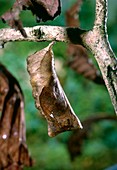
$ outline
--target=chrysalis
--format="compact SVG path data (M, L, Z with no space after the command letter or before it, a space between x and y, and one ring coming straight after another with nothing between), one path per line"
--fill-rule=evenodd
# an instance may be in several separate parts
M61 86L56 73L54 63L54 58L52 50L52 47L53 43L49 43L51 44L49 46L34 54L28 57L27 61L27 65L28 71L30 75L31 84L33 89L33 95L35 99L35 103L37 108L41 111L42 114L46 119L48 123L48 135L52 137L64 131L71 130L79 128L83 128L79 120L72 109L66 96Z

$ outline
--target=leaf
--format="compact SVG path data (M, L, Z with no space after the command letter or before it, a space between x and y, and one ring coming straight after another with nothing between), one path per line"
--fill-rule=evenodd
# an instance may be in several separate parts
M104 81L98 70L94 65L92 60L90 59L89 58L88 52L87 52L86 48L85 48L81 45L68 44L67 53L68 56L70 61L68 63L69 66L79 74L83 75L86 78L93 81L98 84L104 84ZM70 9L66 11L66 22L67 26L72 27L79 27L80 23L79 18L79 12L83 1L81 0L79 1L77 1Z
M76 116L72 109L64 92L61 86L55 71L53 53L51 48L52 48L53 43L52 42L49 46L34 54L28 57L27 61L27 65L28 71L30 75L31 83L33 90L33 95L35 99L35 103L37 108L41 111L42 114L46 119L48 123L48 135L52 137L64 131L78 128L82 128L82 126L79 120Z
M78 1L74 4L73 5L70 9L67 10L65 15L66 17L66 22L69 27L79 27L80 24L79 19L79 12L81 8L81 6L83 2L83 0L76 0Z
M1 63L0 65L0 113L1 111L0 123L0 169L6 169L10 170L11 169L13 170L18 169L18 170L22 169L23 164L24 165L28 166L32 166L32 160L29 154L28 149L26 144L25 127L24 107L24 101L22 92L20 87L17 81L6 69Z
M31 0L32 4L32 5L29 6L29 8L32 12L32 13L36 15L37 19L38 22L43 21L44 21L44 22L48 20L52 20L58 15L60 15L61 9L60 4L60 0Z
M68 56L69 54L70 60L68 63L69 66L79 74L83 75L86 78L95 82L95 83L104 85L104 81L102 77L99 72L100 71L96 69L94 65L92 60L89 58L87 50L82 46L81 45L77 45L69 44L68 47L67 52Z
M36 15L36 18L37 22L45 21L49 20L53 20L56 16L60 15L61 11L61 7L60 0L16 0L14 4L11 9L6 12L6 13L1 16L1 18L4 23L7 22L10 27L17 29L15 30L19 30L24 37L27 37L25 30L24 31L23 26L19 16L21 11L27 9L32 11L33 15Z
M71 161L75 161L73 160L78 156L82 154L82 148L84 141L84 140L89 138L89 133L91 132L93 125L94 124L98 122L106 120L113 121L117 121L117 117L116 116L104 115L100 115L96 116L91 116L83 121L82 122L83 128L82 130L78 129L73 132L69 138L67 144L68 151L70 155Z
M19 5L18 1L16 1L11 9L9 10L0 17L3 22L6 23L7 21L7 23L10 27L20 31L23 36L26 37L27 37L25 30L24 31L22 23L20 19L20 18L19 14L20 16L20 12L22 9L22 5Z

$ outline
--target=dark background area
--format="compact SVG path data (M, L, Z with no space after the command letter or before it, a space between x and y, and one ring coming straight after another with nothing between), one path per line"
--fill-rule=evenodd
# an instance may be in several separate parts
M65 132L53 138L48 137L47 130L47 125L45 120L40 115L38 111L35 107L34 102L32 95L31 87L27 71L26 60L27 56L47 46L48 42L10 42L5 44L5 48L0 50L0 62L2 62L12 74L16 77L20 84L24 94L25 98L25 111L27 134L27 143L32 156L35 161L35 166L28 169L37 170L85 170L102 170L111 165L116 164L117 160L117 122L113 121L102 121L94 124L89 134L89 139L84 141L82 150L82 154L76 158L74 162L71 162L67 148L67 142L72 132ZM58 42L53 47L55 58L56 68L59 78L69 100L75 112L78 116L81 121L93 115L115 115L113 107L111 103L109 95L105 87L97 85L90 81L84 78L76 73L67 66L67 60L66 50L67 44ZM108 15L108 32L109 40L113 50L117 56L117 0L108 0L109 4ZM85 0L82 6L80 13L80 20L81 24L80 27L84 29L92 29L95 16L95 0ZM62 0L62 11L61 15L54 20L45 23L41 23L38 25L52 25L65 26L65 12L76 0ZM36 23L35 19L29 11L23 11L21 14L24 26L30 27L38 24ZM10 8L14 1L12 0L0 0L0 15ZM9 27L1 22L0 22L0 28ZM98 67L92 55L90 53L90 57L94 60L95 65Z

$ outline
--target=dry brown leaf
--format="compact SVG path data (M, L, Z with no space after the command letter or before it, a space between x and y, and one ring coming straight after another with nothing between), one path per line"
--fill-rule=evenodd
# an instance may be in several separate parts
M89 57L88 54L87 50L82 46L80 45L69 44L68 46L67 53L69 56L70 60L68 64L69 66L79 74L83 75L86 78L93 81L98 84L103 84L104 86L104 81L102 77L99 72L99 70L97 70L92 61Z
M67 53L68 56L70 61L69 64L69 66L79 74L83 75L86 78L93 81L98 84L104 84L104 83L103 79L98 70L94 65L92 60L90 59L89 58L87 50L81 45L68 44ZM66 22L67 26L72 27L79 27L80 23L79 18L79 13L83 0L80 0L76 2L70 9L66 11Z
M6 12L6 13L1 16L1 18L4 23L7 22L10 27L15 28L15 29L20 31L25 38L27 36L25 30L24 31L23 26L19 16L21 11L27 9L32 11L33 15L36 15L36 18L37 22L44 21L44 22L48 20L52 20L57 16L59 15L61 11L61 7L60 0L16 0L14 4L11 9Z
M34 54L28 57L27 62L28 71L30 75L31 82L33 90L33 95L35 99L35 103L37 108L41 111L42 115L47 119L48 125L48 135L50 136L54 136L60 133L61 132L78 128L82 128L82 126L79 120L73 111L63 90L58 79L55 69L54 63L54 59L52 49L53 42L49 46Z
M66 11L66 22L69 27L79 27L80 23L79 22L79 13L83 0L79 0L74 4L73 5L71 8Z
M13 170L17 169L18 170L22 169L24 165L28 166L32 166L32 160L29 154L26 143L25 131L25 127L24 108L24 101L22 92L20 87L18 83L14 77L10 74L2 64L0 64L0 101L2 101L0 104L1 117L0 118L0 169Z

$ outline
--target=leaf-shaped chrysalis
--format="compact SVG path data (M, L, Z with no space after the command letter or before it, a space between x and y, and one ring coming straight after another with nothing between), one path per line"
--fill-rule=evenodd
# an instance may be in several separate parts
M30 78L33 91L33 95L35 100L36 107L40 110L42 114L46 119L48 123L48 135L52 137L64 131L71 130L79 128L83 128L78 118L71 107L69 102L61 86L56 73L54 63L54 58L52 48L53 43L49 43L51 44L47 47L38 52L35 53L27 58L27 65L28 71L30 75Z

